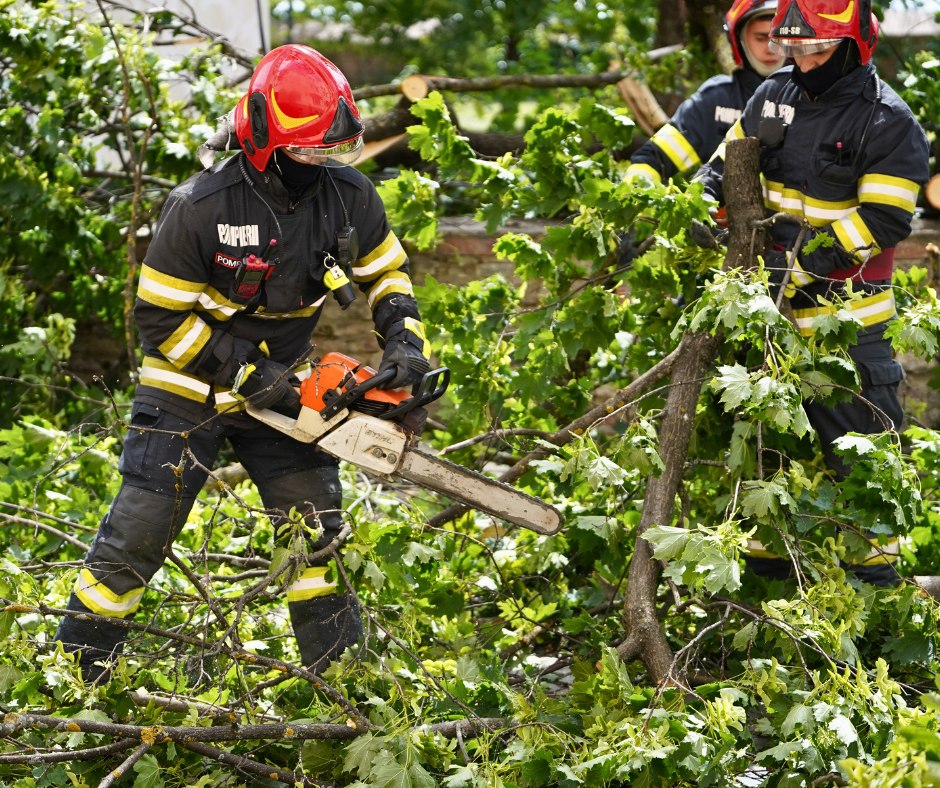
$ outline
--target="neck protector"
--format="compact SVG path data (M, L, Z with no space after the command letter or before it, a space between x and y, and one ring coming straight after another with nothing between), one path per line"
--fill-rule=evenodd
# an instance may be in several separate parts
M860 63L857 47L852 39L842 39L836 50L826 62L814 69L804 72L797 67L793 68L792 79L812 97L817 97L823 94L845 75L856 68Z

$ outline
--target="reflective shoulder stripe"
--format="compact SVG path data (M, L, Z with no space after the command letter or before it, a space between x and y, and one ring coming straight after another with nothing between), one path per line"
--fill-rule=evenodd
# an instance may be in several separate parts
M653 136L652 141L669 159L679 172L685 172L701 165L701 160L697 152L681 131L671 124L666 124Z
M98 580L87 567L83 567L76 582L74 592L81 602L93 612L99 615L122 618L132 614L138 609L145 590L143 586L118 595L104 585L103 581Z
M337 582L333 581L327 581L326 576L330 567L309 567L301 575L286 591L287 601L292 602L302 601L337 593Z
M912 214L914 213L920 188L918 184L908 179L893 176L878 174L866 174L861 179L859 185L859 200L864 203L876 203L894 206Z
M805 309L793 309L794 320L802 336L811 336L815 331L813 324L817 316L836 314L839 309L848 309L865 327L888 321L896 315L896 307L893 290L887 291L855 300L846 301L842 304Z
M207 399L211 390L209 384L200 378L180 371L172 363L148 356L144 358L140 370L140 384L167 391L190 400L204 403Z

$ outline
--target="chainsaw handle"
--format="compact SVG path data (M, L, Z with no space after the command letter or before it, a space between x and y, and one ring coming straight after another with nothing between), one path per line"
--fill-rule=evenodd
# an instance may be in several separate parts
M450 381L450 370L446 366L436 370L432 370L424 374L421 380L412 388L412 397L405 400L399 405L382 414L380 418L384 420L391 420L437 399L446 391Z
M362 382L348 389L330 402L320 414L327 419L336 413L362 398L367 392L391 381L397 373L395 368L390 368L384 371L379 372Z
M390 419L403 415L416 408L427 404L443 395L450 382L450 368L443 367L425 373L412 390L412 396L380 416L384 420ZM357 401L363 398L368 391L379 388L388 383L395 377L396 370L392 368L376 374L339 395L326 406L320 414L327 420L344 408L349 408Z

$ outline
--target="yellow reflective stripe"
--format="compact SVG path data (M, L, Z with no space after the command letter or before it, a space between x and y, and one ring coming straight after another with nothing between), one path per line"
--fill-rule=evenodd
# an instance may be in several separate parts
M211 329L199 318L192 313L180 325L159 347L161 353L170 361L181 368L194 359L205 346L211 336Z
M724 160L725 156L726 144L727 140L742 139L746 137L743 127L739 119L728 131L709 161L720 160Z
M353 278L358 281L366 281L374 278L379 274L386 271L400 268L407 258L404 250L399 240L393 232L389 232L385 239L373 250L367 255L355 261L352 270Z
M241 307L230 300L213 287L207 286L198 298L197 308L201 310L209 313L214 317L221 320L227 320L235 314L240 311Z
M140 369L140 384L156 388L170 392L191 400L204 403L208 398L210 391L210 386L204 380L181 371L172 364L163 360L150 357L145 357Z
M173 277L144 264L141 269L137 294L140 299L160 307L175 310L188 310L194 306L207 283L199 283Z
M138 609L145 589L141 587L133 589L123 594L116 594L95 577L87 567L83 567L76 582L74 592L80 601L93 612L99 615L122 618L132 614Z
M805 218L813 226L821 226L829 224L844 217L857 208L858 200L854 198L840 201L828 201L808 196L796 189L785 188L782 183L763 180L762 185L764 195L765 205L769 208Z
M285 320L309 317L316 313L319 310L326 299L326 294L314 303L306 307L286 313L269 313L260 308L251 317L265 320Z
M666 124L652 138L653 143L662 150L679 172L685 172L701 164L700 157L686 137L673 124Z
M797 287L804 287L813 281L814 277L802 268L795 254L793 255L791 269L790 281Z
M881 252L875 241L874 237L857 210L856 210L831 225L833 231L839 244L861 262L866 261L872 256Z
M287 590L286 594L288 602L295 602L335 594L337 590L337 584L335 580L327 581L326 576L330 567L309 567L301 575Z
M769 550L758 539L749 538L747 542L746 553L749 557L757 558L780 559L781 557L777 554Z
M422 341L422 353L426 358L430 359L431 346L427 338L425 327L423 323L411 317L405 317L403 322L405 328L412 333Z
M216 411L220 413L230 413L245 410L245 398L238 394L233 394L230 389L222 387L215 387L214 392L214 398ZM292 373L301 381L311 377L313 368L311 362L304 362L292 368Z
M810 336L814 333L813 322L817 316L835 314L841 309L848 309L866 327L887 321L896 315L896 307L893 291L887 291L856 300L846 301L839 305L821 306L814 308L793 310L794 322L803 336Z
M897 207L909 213L914 213L920 188L918 184L908 179L880 174L866 174L861 179L859 185L859 200L863 203L877 203Z
M900 550L899 545L899 541L897 537L892 537L883 545L879 545L877 538L869 539L869 541L873 546L867 557L861 564L865 565L890 564L898 561Z
M642 179L647 180L655 185L661 184L662 180L660 173L654 168L648 164L644 163L631 163L625 173L625 180L631 180Z
M383 297L390 294L397 293L413 296L414 294L412 282L406 274L399 272L391 272L382 276L371 288L368 293L368 303L370 307L374 307L375 303Z

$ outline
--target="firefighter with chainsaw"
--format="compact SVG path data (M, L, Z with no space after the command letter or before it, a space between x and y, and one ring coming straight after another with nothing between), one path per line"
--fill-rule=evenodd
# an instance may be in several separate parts
M726 139L757 137L760 142L759 167L767 213L787 213L810 225L802 240L800 222L777 220L772 227L772 245L763 256L772 285L789 299L797 327L804 336L812 336L814 320L840 308L851 309L860 326L856 343L848 348L861 382L860 395L832 407L808 400L804 404L809 420L818 433L827 463L839 479L851 471L833 449L833 441L850 432L866 434L898 429L904 416L896 393L903 372L884 333L897 311L891 284L895 246L909 235L919 190L928 179L928 144L924 133L905 102L880 79L871 60L878 38L878 23L867 0L781 0L772 24L771 45L794 64L771 75L756 92ZM862 564L848 567L861 580L879 585L896 584L897 538L880 543L872 537L872 552ZM791 565L754 542L747 564L758 573L771 576L787 575ZM724 146L696 176L721 203ZM839 304L849 285L861 298ZM828 242L806 247L819 234Z
M379 372L391 372L387 388L412 386L429 370L429 348L410 281L406 254L392 230L373 184L351 166L362 149L363 126L347 80L334 64L309 47L287 44L261 58L223 133L241 150L172 190L159 219L141 271L135 311L144 357L121 461L122 485L85 558L67 608L75 614L95 613L96 618L63 617L56 636L66 650L76 651L85 678L96 678L121 651L127 630L115 621L134 615L149 581L164 561L164 549L178 534L222 447L227 442L256 485L277 529L294 508L320 537L307 549L310 556L330 543L342 528L342 494L336 459L311 445L294 440L245 414L245 404L296 416L299 409L298 385L310 372L311 336L322 311L333 299L344 309L355 296L354 282L369 304L379 344L384 350ZM319 670L361 636L358 606L326 559L309 560L285 594L303 665Z
M770 24L776 9L776 0L735 0L726 15L726 28L736 68L731 75L717 75L704 82L693 95L681 104L668 123L632 155L627 177L643 178L658 184L675 176L692 174L711 157L729 129L739 118L746 103L763 80L784 64L783 56L769 49Z

